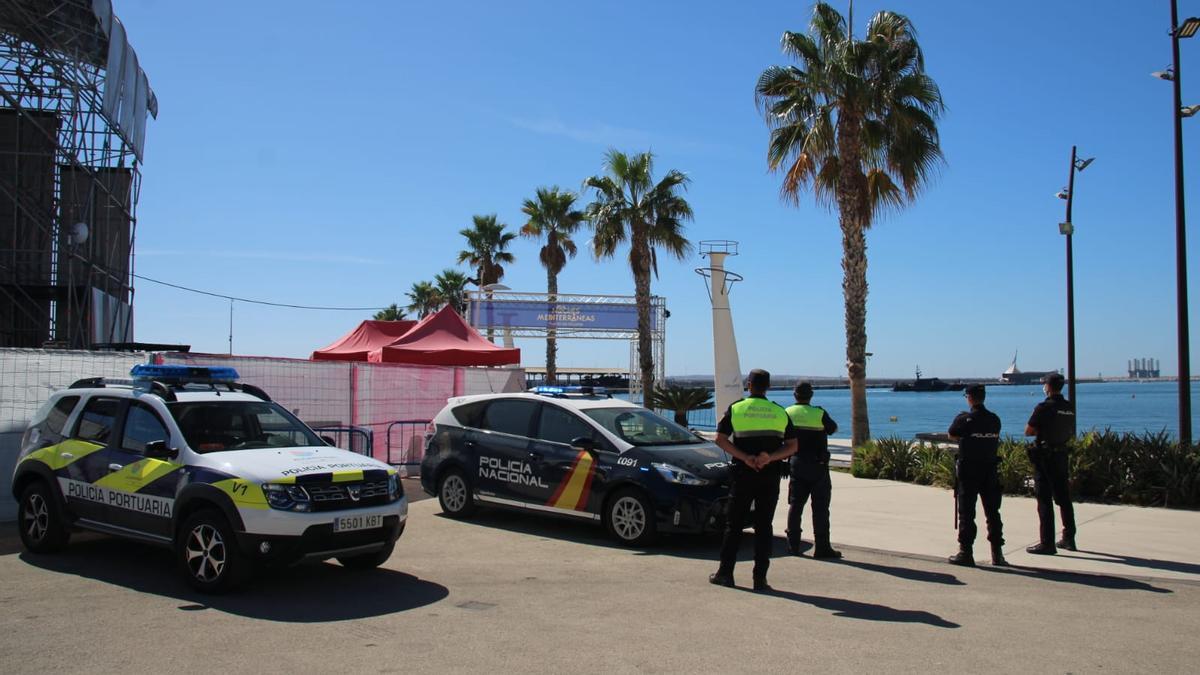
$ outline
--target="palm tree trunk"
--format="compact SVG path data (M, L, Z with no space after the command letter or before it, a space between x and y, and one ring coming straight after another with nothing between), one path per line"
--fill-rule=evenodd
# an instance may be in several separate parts
M841 162L837 190L840 224L843 236L843 284L846 342L846 359L851 397L851 445L856 448L870 440L870 433L865 384L867 340L865 322L868 287L865 231L870 222L870 209L868 201L866 178L861 169L862 143L861 138L861 120L854 114L844 110L838 121L837 137Z
M633 232L631 238L631 263L635 284L635 300L638 318L638 351L641 386L644 406L653 388L654 378L654 367L651 338L650 304L651 300L650 289L650 260L649 249L644 226Z
M553 327L547 331L546 356L546 384L552 385L556 383L557 370L556 357L557 348L556 339L556 331ZM548 284L547 284L550 315L553 321L556 315L558 286L556 273L548 269Z

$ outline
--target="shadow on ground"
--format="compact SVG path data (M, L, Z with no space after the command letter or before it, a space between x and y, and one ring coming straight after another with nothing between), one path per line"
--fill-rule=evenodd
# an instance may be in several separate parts
M1097 551L1086 551L1081 549L1077 553L1084 553L1094 557L1088 557L1070 554L1062 550L1058 552L1058 557L1082 560L1088 560L1126 565L1134 567L1196 575L1200 575L1200 564L1137 557L1120 554Z
M264 620L292 623L312 623L342 621L383 615L415 609L437 602L449 595L446 587L404 573L384 568L368 571L352 571L331 563L303 565L260 573L238 591L220 596L203 595L191 590L176 569L173 554L165 549L105 537L87 541L73 541L63 553L52 555L21 554L20 558L29 564L55 573L73 575L177 600L181 611L217 611Z
M837 564L853 567L866 571L884 574L907 580L930 583L949 585L966 585L953 574L879 564L845 558L830 562Z
M606 548L623 549L627 548L611 538L605 528L598 523L564 519L501 509L481 509L469 518L461 520L464 525L484 527L532 536ZM691 534L660 535L655 544L641 549L629 548L636 555L662 555L692 559L717 561L721 539L718 532L703 535ZM750 559L750 550L745 544L753 539L752 533L746 533L739 559ZM775 555L782 555L778 540ZM448 518L445 514L438 512L435 517Z
M1006 566L980 566L978 569L990 572L1015 575L1044 580L1112 590L1136 590L1166 594L1174 592L1169 589L1158 587L1145 582L1130 578L1098 574L1048 569L1011 564Z
M760 594L812 605L818 608L830 611L835 616L861 620L897 623L921 623L940 628L959 628L960 624L949 621L933 613L921 610L903 610L877 604L860 602L846 599L803 594L787 591L773 589Z

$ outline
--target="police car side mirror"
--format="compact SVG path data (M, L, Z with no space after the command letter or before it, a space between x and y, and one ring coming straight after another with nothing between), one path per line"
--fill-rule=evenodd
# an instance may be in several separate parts
M596 451L594 439L587 437L577 437L572 440L570 444L573 448L584 450L590 454L594 454Z
M148 442L144 449L144 457L152 459L175 459L178 455L178 450L173 448L168 447L167 442L162 440Z

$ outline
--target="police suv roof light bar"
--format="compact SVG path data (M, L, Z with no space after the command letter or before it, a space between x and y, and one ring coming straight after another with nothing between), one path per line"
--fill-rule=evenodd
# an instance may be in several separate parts
M180 383L196 383L200 384L223 383L231 383L239 379L239 375L234 368L221 366L203 367L178 365L138 364L131 369L130 373L133 378L140 380L153 380L171 384Z
M533 393L555 397L564 397L572 395L583 396L611 396L605 387L598 387L585 385L579 386L564 386L540 385L533 389Z

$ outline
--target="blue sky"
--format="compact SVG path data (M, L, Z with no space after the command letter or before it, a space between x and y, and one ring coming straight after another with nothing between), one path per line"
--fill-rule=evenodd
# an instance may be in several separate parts
M413 3L409 2L179 2L120 0L115 4L161 103L159 119L149 124L137 232L137 273L153 278L235 296L306 305L369 307L401 302L410 285L452 265L473 214L494 213L515 229L523 222L519 205L542 184L574 189L599 169L606 148L656 153L658 174L672 167L692 176L690 239L739 239L742 254L727 265L747 278L732 294L741 365L794 374L845 374L840 235L835 215L806 196L798 208L779 201L779 177L765 170L766 128L753 102L753 83L766 66L787 62L777 47L782 30L807 30L810 2ZM888 8L911 17L948 108L940 126L947 163L917 204L880 220L869 233L868 376L907 377L918 363L927 376L994 376L1005 368L1017 348L1023 369L1065 368L1064 206L1053 194L1066 184L1071 144L1098 160L1076 179L1075 226L1077 362L1080 375L1122 373L1129 357L1156 356L1166 372L1175 372L1174 222L1170 85L1148 76L1171 62L1168 2L1067 1L991 3L893 0L855 3L859 29L876 9ZM337 338L370 313L301 311L237 304L233 313L235 353L302 357ZM224 352L228 347L229 303L141 282L135 294L137 340L190 343L196 351ZM711 323L696 256L663 262L654 290L669 302L667 373L711 373ZM562 292L632 294L632 278L622 257L599 264L583 253L560 276ZM574 341L560 346L561 366L627 366L627 344ZM517 290L545 290L534 242L518 240L504 283ZM1200 39L1182 42L1185 103L1199 103ZM1196 209L1200 122L1185 119L1188 201ZM543 344L521 341L527 365L543 362ZM1200 14L1200 0L1181 0L1181 15ZM1200 305L1193 252L1191 298Z

